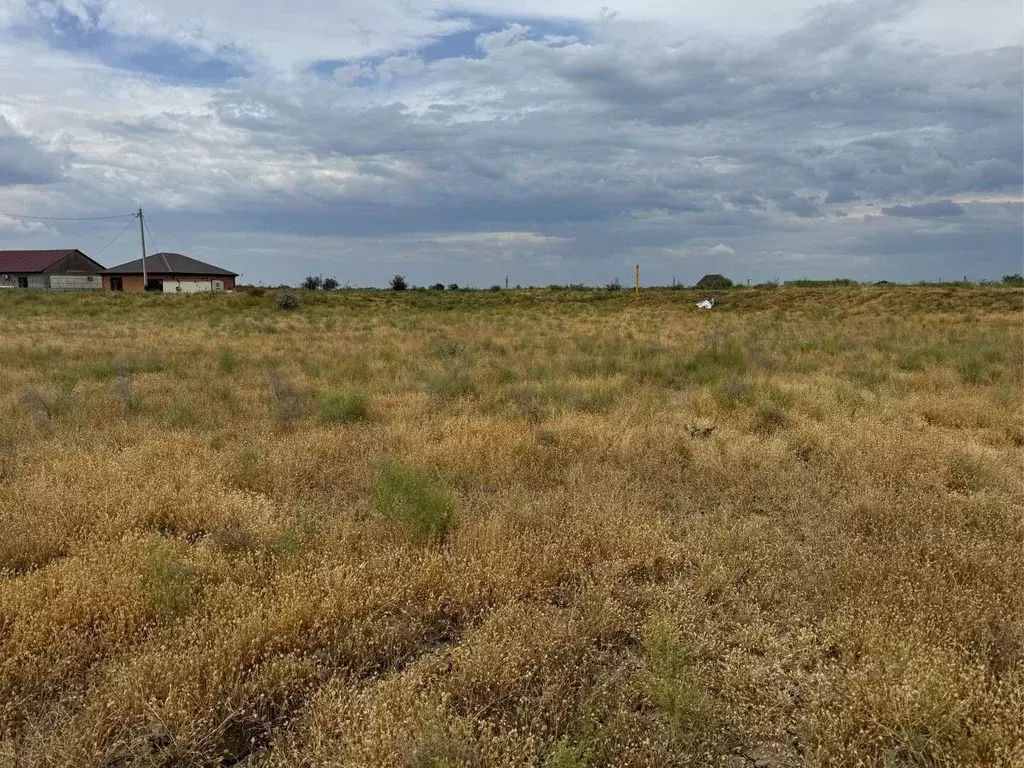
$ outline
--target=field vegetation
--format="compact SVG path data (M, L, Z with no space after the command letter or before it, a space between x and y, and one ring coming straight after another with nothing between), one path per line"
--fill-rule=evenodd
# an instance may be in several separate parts
M773 287L722 292L713 311L696 311L692 291L299 292L180 296L2 294L0 301L0 766L531 766L561 768L608 766L1021 766L1024 762L1024 290L1016 287Z

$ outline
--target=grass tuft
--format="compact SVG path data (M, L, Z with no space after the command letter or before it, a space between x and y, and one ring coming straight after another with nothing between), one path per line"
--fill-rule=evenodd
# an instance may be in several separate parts
M368 398L361 393L354 392L352 393L333 393L322 395L318 398L317 405L318 415L321 423L332 426L352 423L368 419L370 411Z
M412 542L421 545L439 544L448 536L454 524L456 508L454 499L449 490L430 471L389 461L381 465L373 491L372 501L375 511L398 524Z

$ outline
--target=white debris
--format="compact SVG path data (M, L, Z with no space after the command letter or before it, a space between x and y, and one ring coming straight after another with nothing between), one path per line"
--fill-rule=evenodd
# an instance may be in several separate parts
M697 308L701 309L710 310L714 305L714 298L710 298L701 301L696 304Z

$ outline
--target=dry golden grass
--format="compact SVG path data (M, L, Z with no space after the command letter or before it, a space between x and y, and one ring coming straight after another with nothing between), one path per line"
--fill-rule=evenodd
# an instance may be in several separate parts
M688 293L342 294L304 297L298 310L279 311L273 297L0 295L0 766L608 766L1007 766L1024 764L1024 290L1000 288L852 288L729 291L711 313L698 313Z

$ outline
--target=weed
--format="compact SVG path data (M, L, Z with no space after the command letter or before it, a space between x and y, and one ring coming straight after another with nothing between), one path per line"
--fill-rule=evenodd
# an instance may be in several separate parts
M477 386L468 367L456 364L448 367L439 372L432 372L427 375L426 382L426 389L433 397L443 400L453 400L477 394Z
M946 484L949 489L961 493L975 493L983 490L991 484L993 479L993 474L988 462L984 457L960 453L958 453L949 461Z
M232 348L225 346L218 347L218 368L222 373L227 374L234 372L237 364L236 354Z
M373 491L373 507L378 512L401 526L411 541L417 544L424 545L441 543L449 533L455 521L455 503L449 491L438 480L434 474L426 470L389 461L381 465Z
M133 383L130 375L118 375L111 382L111 389L117 398L123 412L128 413L135 410L137 406L137 402Z
M277 295L275 302L278 310L287 311L297 310L300 304L298 297L294 294L286 292L282 292Z
M368 398L360 393L333 393L320 396L317 401L318 415L321 422L327 425L337 425L351 423L367 419L369 415L369 405Z
M546 768L586 768L590 767L589 756L589 751L582 747L574 744L564 737L557 742L548 754L545 764Z
M709 716L709 707L700 689L694 656L690 648L667 623L655 620L645 628L643 639L647 665L645 682L649 694L671 722L678 727L687 730L696 730L703 726Z
M982 357L976 354L968 354L957 361L956 368L963 382L971 384L977 384L981 383L986 379L987 367Z
M195 598L199 573L195 567L171 558L170 553L158 551L152 556L145 579L145 585L150 602L157 613L166 618L175 618L187 612L191 607Z
M275 417L278 424L285 427L293 427L298 420L306 413L306 398L304 394L282 370L276 369L270 373L270 386Z

